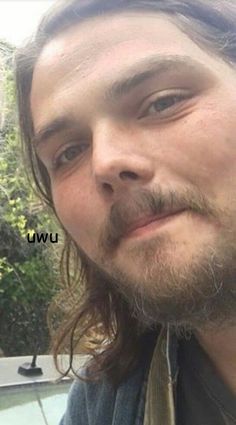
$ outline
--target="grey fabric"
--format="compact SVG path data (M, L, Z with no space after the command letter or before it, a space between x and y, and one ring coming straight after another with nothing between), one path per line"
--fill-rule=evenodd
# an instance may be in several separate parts
M80 380L75 381L70 391L66 412L59 425L143 425L145 411L147 395L152 387L156 390L152 393L153 400L151 404L153 416L157 422L151 422L156 425L166 425L173 424L173 408L177 413L176 425L236 425L236 407L235 398L217 375L210 361L195 339L191 339L191 343L184 341L178 342L175 336L161 332L148 335L143 341L143 352L138 366L116 390L105 378L99 382L92 382L86 383ZM151 373L152 365L154 371L158 371L158 375ZM145 420L150 416L150 409ZM153 383L148 390L149 382ZM160 386L160 378L164 380ZM155 379L157 384L157 392L155 386ZM155 349L156 359L153 355Z
M134 372L116 389L105 378L101 381L97 382L91 382L87 383L79 379L74 382L71 388L68 398L68 403L65 415L60 422L60 425L143 425L143 421L147 380L149 366L151 359L157 336L155 333L146 336L143 342L143 354L138 366ZM86 376L86 369L82 372Z
M178 425L236 425L236 399L235 397L219 376L214 366L194 336L188 341L182 341L179 346L178 357L180 368L177 390L178 408Z

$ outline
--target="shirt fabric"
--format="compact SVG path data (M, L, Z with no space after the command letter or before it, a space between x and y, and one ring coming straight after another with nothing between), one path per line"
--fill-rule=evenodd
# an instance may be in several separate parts
M85 382L77 378L72 385L68 396L67 409L59 425L143 425L143 421L149 368L157 338L157 333L152 333L145 335L142 342L143 352L138 366L120 385L117 389L112 386L105 376L100 382ZM77 372L81 375L86 377L86 366Z
M178 354L179 374L177 388L177 425L236 425L236 399L228 387L224 383L208 356L195 337L193 335L190 340L182 340L179 345Z
M161 332L147 334L143 341L143 352L138 366L120 385L117 389L113 388L106 378L98 382L85 382L79 379L74 382L69 394L66 412L59 425L150 425L235 425L235 398L216 374L208 358L195 339L188 341L178 341L175 335L171 334L168 328L163 328ZM86 368L78 373L86 375ZM154 387L157 382L157 389Z

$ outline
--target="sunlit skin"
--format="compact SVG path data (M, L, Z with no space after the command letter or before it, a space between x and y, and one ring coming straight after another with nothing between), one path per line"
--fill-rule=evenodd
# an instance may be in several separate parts
M236 71L219 58L203 50L163 15L152 14L127 13L108 17L96 18L64 32L48 43L41 53L34 72L31 96L31 104L37 153L50 175L54 205L59 219L87 256L112 276L123 272L130 287L134 281L138 286L144 285L147 296L157 284L160 295L170 295L171 288L166 287L164 281L158 280L158 270L168 268L176 271L176 276L187 270L193 262L225 240L230 244L236 238L236 199L235 195L236 165ZM219 214L215 219L187 211L164 220L156 220L149 224L141 217L135 227L122 236L116 248L109 253L102 250L100 241L112 207L117 204L129 205L129 200L142 189L155 190L160 188L164 194L171 190L180 194L187 190L194 193L202 193ZM232 359L236 356L235 331L233 325L225 335L214 333L211 344L207 344L207 330L199 330L199 339L209 353L223 343L228 348L213 359L228 385L236 392L235 375ZM184 58L181 64L174 64L139 83L132 90L128 90L119 97L111 99L104 95L112 84L121 79L133 68L140 71L149 57L179 61ZM180 281L176 294L182 296L188 289ZM145 270L152 271L153 281L144 276ZM167 98L167 103L160 103L161 96ZM144 252L153 254L148 259Z

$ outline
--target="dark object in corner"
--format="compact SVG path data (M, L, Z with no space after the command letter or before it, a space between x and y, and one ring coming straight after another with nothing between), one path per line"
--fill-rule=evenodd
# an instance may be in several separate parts
M43 373L42 369L41 368L36 366L36 359L37 355L34 355L31 363L28 362L21 365L18 369L18 373L25 376L33 376L42 375Z

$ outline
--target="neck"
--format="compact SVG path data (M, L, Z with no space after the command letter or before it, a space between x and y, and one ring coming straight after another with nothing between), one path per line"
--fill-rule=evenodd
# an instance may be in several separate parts
M202 329L197 331L195 335L201 345L210 358L217 370L222 379L232 392L236 395L236 326L232 326L223 330L212 330Z

